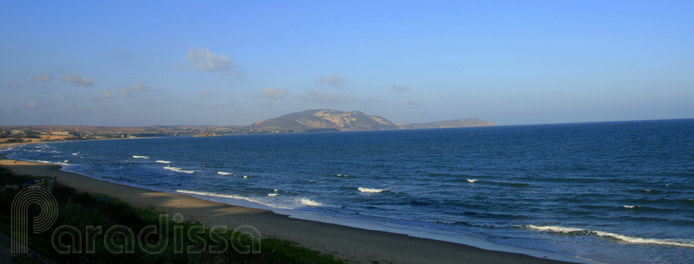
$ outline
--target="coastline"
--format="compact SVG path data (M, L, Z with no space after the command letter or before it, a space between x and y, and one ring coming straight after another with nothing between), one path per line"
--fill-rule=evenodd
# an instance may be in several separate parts
M544 256L533 257L528 255L483 249L467 245L380 231L369 230L341 225L293 218L266 210L242 207L200 199L191 196L154 191L99 180L86 176L60 170L62 166L35 162L9 160L0 155L0 166L8 168L18 174L26 174L41 177L51 174L58 177L58 182L84 192L105 194L137 207L148 208L171 215L181 212L185 219L198 221L206 226L219 225L233 226L252 225L260 231L263 237L271 237L296 242L302 246L330 254L348 262L361 263L377 261L383 263L556 263L567 263L549 259ZM570 257L563 257L563 261L581 261Z

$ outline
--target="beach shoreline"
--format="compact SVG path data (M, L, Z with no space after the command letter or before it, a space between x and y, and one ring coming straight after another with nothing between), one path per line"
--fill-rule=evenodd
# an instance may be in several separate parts
M137 207L150 209L171 215L181 213L186 220L198 221L206 226L223 225L231 228L242 225L250 225L258 229L263 237L271 237L296 242L302 246L332 255L347 262L360 263L377 261L381 263L542 263L583 262L578 259L547 254L532 256L525 254L488 250L462 244L417 237L402 234L351 227L337 224L294 218L262 209L254 209L201 199L191 196L155 191L108 182L75 173L62 171L59 165L7 159L0 155L0 166L10 169L16 173L44 177L49 175L57 176L58 182L83 192L105 194ZM23 145L19 143L12 146Z

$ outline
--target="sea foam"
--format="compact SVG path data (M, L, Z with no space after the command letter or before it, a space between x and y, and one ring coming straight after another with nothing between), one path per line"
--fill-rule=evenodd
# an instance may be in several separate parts
M162 160L157 160L156 163L168 164L172 163L170 161Z
M358 187L358 190L363 193L380 193L384 191L383 189L367 188L362 187Z
M474 183L478 181L477 179L467 179L467 182L472 183Z
M173 171L183 173L191 174L195 172L194 170L185 170L181 168L175 167L165 166L164 169Z
M132 158L135 159L149 159L149 156L143 156L133 155Z
M312 200L305 198L301 198L300 201L302 204L307 206L314 207L319 207L323 205L322 203Z
M236 195L221 194L208 192L203 192L184 190L177 190L176 192L180 193L196 195L201 196L205 196L223 198L241 200L247 201L253 203L259 204L270 207L274 208L283 209L294 209L290 207L285 207L278 205L265 203L259 200L247 197L240 196Z
M220 175L233 175L233 173L229 172L218 171L217 174Z
M631 244L647 244L671 246L686 247L694 248L694 240L684 239L668 239L646 238L636 237L601 231L559 226L541 226L529 225L524 227L532 230L566 234L585 235L592 235L614 239L623 242Z

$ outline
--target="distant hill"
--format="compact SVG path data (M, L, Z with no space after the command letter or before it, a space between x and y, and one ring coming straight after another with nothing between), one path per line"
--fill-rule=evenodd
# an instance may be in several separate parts
M346 112L324 109L317 109L287 114L279 117L256 122L250 126L252 128L266 130L303 131L319 131L323 130L346 131L386 130L393 129L398 129L398 126L387 120L381 117L375 116L370 116L358 111Z
M446 121L432 122L431 123L413 124L401 125L400 127L403 129L415 129L438 128L444 128L467 127L493 126L494 126L494 123L489 121L481 120L473 118L468 119L462 119Z
M406 129L440 128L463 127L486 126L494 126L492 122L475 119L463 119L420 124L397 125L382 117L367 115L359 111L345 112L336 110L322 109L316 109L287 114L279 117L256 122L248 127L255 130L280 132L285 131L301 132L310 131L358 131L381 130Z

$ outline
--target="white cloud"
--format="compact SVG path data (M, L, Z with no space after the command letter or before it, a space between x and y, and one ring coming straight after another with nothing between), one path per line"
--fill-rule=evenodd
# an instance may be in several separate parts
M33 81L49 81L53 80L53 76L47 73L43 73L45 74L40 74L35 76L30 79Z
M26 103L25 107L28 108L33 108L37 106L37 103L33 100L29 101L28 103Z
M399 85L395 84L391 86L391 88L393 91L400 92L410 91L413 90L409 87L408 87L401 85Z
M103 90L102 92L101 90L101 95L105 98L109 99L112 98L112 93L108 90Z
M333 93L325 93L313 90L309 90L304 93L306 94L296 97L301 100L313 102L323 104L338 104L353 103L357 101L357 100L350 96L343 96L339 94Z
M285 89L284 89L283 89L263 88L261 94L262 97L268 99L282 99L287 95L290 93Z
M231 62L229 58L225 55L217 55L213 53L208 49L204 49L200 47L190 48L186 55L186 59L197 69L205 71L229 71L231 68Z
M11 84L12 87L17 88L21 88L23 87L22 84L15 81L12 81Z
M94 82L92 78L81 77L78 75L65 75L63 79L65 82L80 86L93 86Z
M342 86L344 82L344 80L341 76L336 74L333 74L325 77L321 75L317 78L315 82L316 84L325 83L329 84L333 86L338 87Z

